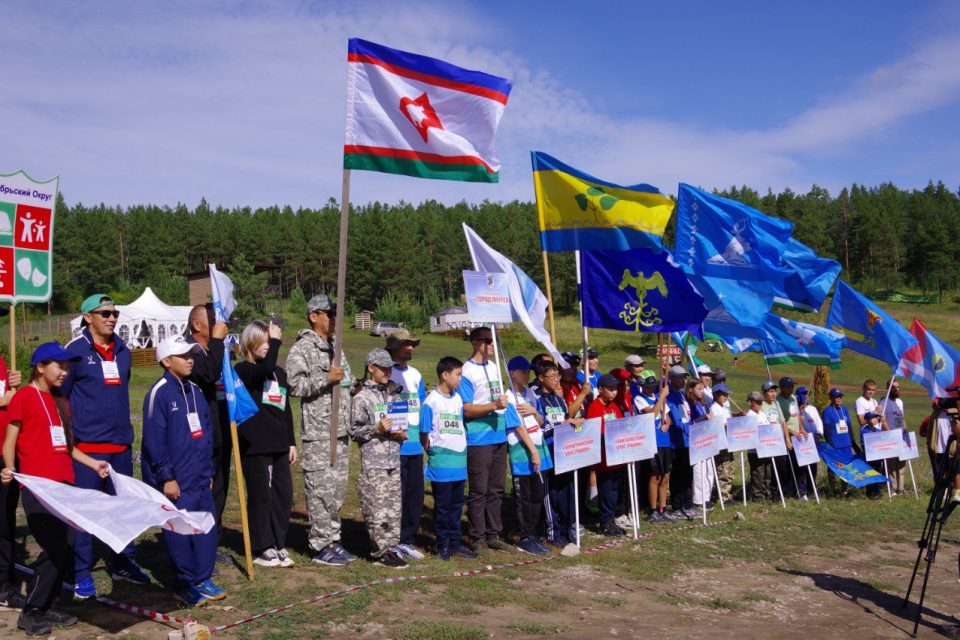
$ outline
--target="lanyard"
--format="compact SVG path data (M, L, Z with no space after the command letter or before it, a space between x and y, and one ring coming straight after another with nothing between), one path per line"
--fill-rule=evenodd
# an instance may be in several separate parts
M60 424L54 425L52 418L46 406L45 400L41 391L35 383L30 385L35 389L39 396L40 402L48 421L49 426L63 426Z
M190 408L190 404L187 398L182 380L178 378L188 413L191 413ZM194 409L192 413L197 413L197 404L196 402L194 385L191 384L191 397L193 401L193 405Z

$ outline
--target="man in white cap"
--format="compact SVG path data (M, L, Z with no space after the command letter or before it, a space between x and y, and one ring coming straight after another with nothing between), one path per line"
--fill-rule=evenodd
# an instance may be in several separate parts
M713 397L712 388L714 384L713 379L713 370L706 364L702 364L697 367L698 376L704 387L704 392L705 400L708 406L713 405Z
M629 387L632 398L642 394L642 381L646 376L645 365L645 361L642 356L635 354L631 354L626 357L624 364L624 368L629 374Z

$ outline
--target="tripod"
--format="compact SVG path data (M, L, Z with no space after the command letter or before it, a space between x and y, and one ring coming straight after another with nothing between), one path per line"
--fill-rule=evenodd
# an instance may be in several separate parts
M943 526L957 504L950 499L954 481L960 467L958 454L949 455L950 446L957 441L957 436L951 435L947 442L943 461L939 466L936 485L929 501L926 520L918 544L919 549L913 572L903 604L904 609L908 606L910 597L919 569L921 559L926 561L912 636L916 637L922 613L922 609L931 568L935 561Z

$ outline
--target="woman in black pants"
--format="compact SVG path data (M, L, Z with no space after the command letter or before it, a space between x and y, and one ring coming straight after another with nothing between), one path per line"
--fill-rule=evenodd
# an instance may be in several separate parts
M260 321L253 321L241 333L241 355L244 360L236 365L236 372L259 409L256 414L238 426L238 437L242 458L242 468L246 484L251 543L255 556L254 564L269 567L291 567L294 563L284 547L292 507L293 493L290 466L297 460L292 415L288 400L286 372L277 365L281 334L280 328L272 323L268 325Z

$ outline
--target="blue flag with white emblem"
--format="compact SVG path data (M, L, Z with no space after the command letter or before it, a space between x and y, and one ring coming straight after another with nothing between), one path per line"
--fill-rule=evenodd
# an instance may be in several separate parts
M841 362L841 350L845 341L844 335L818 326L781 317L771 313L767 317L764 327L768 336L759 341L767 364L779 364L799 362L815 365L821 365L839 369Z
M917 339L881 308L851 287L841 279L837 283L826 322L827 327L846 336L846 347L850 349L884 362L893 367L897 367L904 353L919 343Z
M765 336L762 326L771 307L773 299L772 284L768 281L745 281L694 274L688 274L689 280L703 296L708 312L702 324L704 332L737 338L760 338Z
M229 347L224 356L222 364L222 375L226 400L230 421L240 425L259 411L257 406L235 371L230 361ZM233 294L234 287L232 281L224 274L218 270L214 264L210 264L209 269L211 284L211 291L215 316L215 321L219 322L228 320L236 305Z
M817 312L822 305L841 270L841 266L837 261L820 257L811 249L799 241L791 237L786 244L781 259L783 266L791 270L782 283L774 281L774 304L787 309L809 312Z
M793 230L793 224L784 220L768 216L745 204L709 193L681 183L678 191L676 240L674 251L677 260L686 271L709 276L755 281L783 278L791 271L781 264L781 256Z
M887 477L872 468L864 459L853 454L849 449L839 450L822 441L817 443L819 453L828 470L838 476L853 487L858 488L873 484L882 484L888 481Z
M584 326L634 332L656 332L689 331L700 337L700 326L707 312L703 298L690 282L667 250L639 248L626 251L581 251L581 290Z

